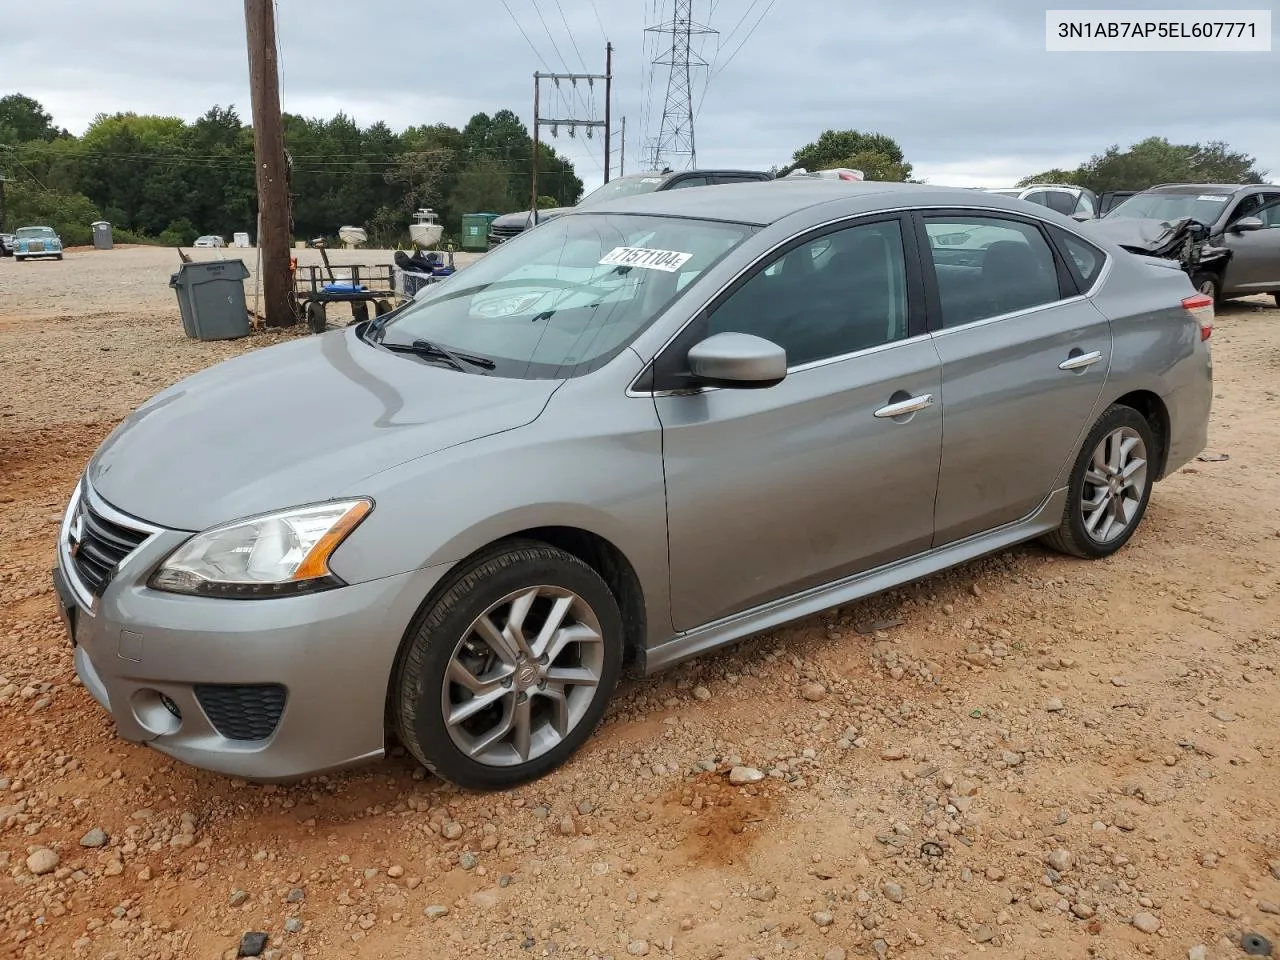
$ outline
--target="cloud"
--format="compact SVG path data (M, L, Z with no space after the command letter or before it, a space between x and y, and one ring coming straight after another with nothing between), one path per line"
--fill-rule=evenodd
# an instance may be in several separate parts
M1225 140L1280 176L1280 118L1272 104L1280 82L1280 58L1264 53L1046 53L1043 7L1014 0L975 0L963 5L937 0L805 0L694 0L695 16L721 32L693 41L712 68L694 70L699 165L763 167L782 162L825 129L852 127L886 133L898 139L920 176L955 185L1002 184L1052 166L1072 166L1107 147L1161 134L1177 141ZM657 135L667 82L665 68L649 66L661 35L643 33L665 3L612 0L506 0L482 0L441 10L386 1L278 0L284 109L320 117L342 110L364 125L382 119L394 128L441 121L461 126L474 112L510 108L530 122L534 70L603 72L605 36L614 43L614 128L627 116L626 168L636 171L646 158L645 139ZM48 0L9 6L0 43L6 85L39 99L61 125L80 133L97 113L128 110L196 118L216 102L250 114L242 6L234 2L176 4L165 0L114 0L109 4ZM551 144L574 161L588 188L599 182L602 169L601 140L569 139L563 131ZM603 89L546 93L550 109L602 112Z

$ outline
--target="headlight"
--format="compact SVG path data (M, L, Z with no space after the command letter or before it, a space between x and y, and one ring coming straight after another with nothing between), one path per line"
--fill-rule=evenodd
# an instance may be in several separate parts
M237 521L201 532L176 549L161 565L148 583L152 588L168 592L248 599L286 596L344 585L328 566L330 555L373 508L372 501L360 498L293 508Z

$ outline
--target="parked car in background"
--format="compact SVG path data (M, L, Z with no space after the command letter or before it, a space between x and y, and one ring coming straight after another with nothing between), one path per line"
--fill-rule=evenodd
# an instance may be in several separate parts
M77 673L125 738L226 775L280 781L382 757L391 730L417 760L442 777L475 788L504 788L543 775L570 757L601 719L627 660L646 673L1035 537L1075 557L1102 558L1118 552L1140 525L1154 486L1204 449L1213 387L1209 344L1214 308L1175 266L1133 257L1053 211L973 191L901 184L798 180L612 198L557 217L381 318L244 354L167 388L126 418L93 454L64 514L53 575ZM323 430L298 430L296 396Z
M573 210L589 207L626 196L683 188L770 180L774 179L770 172L725 169L721 170L699 169L674 172L667 169L660 172L646 172L616 177L585 196L573 207L552 208L538 211L538 223L546 222ZM490 249L523 232L531 226L533 221L529 210L500 216L489 225L488 244Z
M1273 294L1280 306L1280 184L1161 184L1123 200L1104 217L1088 225L1092 232L1139 254L1177 260L1199 291L1220 300L1265 293Z
M0 257L12 256L16 247L16 238L13 234L5 233L0 233Z
M784 179L788 179L797 177L817 179L839 180L861 182L866 179L863 171L851 168L834 168L816 171L809 171L803 168L797 168L786 175Z
M1079 220L1090 219L1098 216L1098 198L1090 189L1073 185L1061 184L1035 183L1019 188L994 188L986 191L994 194L1013 197L1044 206Z
M53 228L46 226L26 226L18 229L15 234L16 243L13 254L16 260L24 260L42 258L64 259L61 239Z
M1130 197L1142 192L1138 190L1114 190L1104 192L1098 196L1098 217L1103 217L1117 205Z
M216 247L220 248L226 246L225 242L223 237L215 235L205 235L200 237L193 243L193 247L207 248Z

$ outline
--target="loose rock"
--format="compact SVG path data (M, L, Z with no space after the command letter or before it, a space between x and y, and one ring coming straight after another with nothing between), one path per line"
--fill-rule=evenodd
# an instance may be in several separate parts
M628 954L632 956L644 956L648 955L650 948L648 942L643 940L634 940L629 943L627 949Z
M827 692L826 688L823 684L815 682L808 682L802 688L801 693L804 699L812 702L816 702L822 700L826 696Z
M884 896L893 903L903 903L905 896L902 886L895 882L887 882L883 884L881 889Z
M1072 858L1071 854L1067 849L1059 848L1052 851L1046 858L1046 862L1051 868L1059 873L1063 873L1069 870L1072 865Z
M433 920L439 919L449 914L449 908L442 905L429 905L424 910L424 916Z
M88 848L99 848L106 845L108 841L108 837L104 830L100 828L93 828L84 835L80 841L81 846Z
M1151 913L1144 911L1135 914L1132 920L1132 925L1142 932L1150 934L1156 933L1161 928L1161 921Z
M752 767L740 766L736 766L731 769L729 776L730 783L736 785L742 785L759 782L765 778L765 774L758 769Z
M47 848L39 848L31 853L28 857L26 863L28 870L33 874L38 876L50 873L57 868L61 858L57 853Z
M812 921L819 927L823 928L831 926L834 921L833 913L825 911L816 911L811 916Z

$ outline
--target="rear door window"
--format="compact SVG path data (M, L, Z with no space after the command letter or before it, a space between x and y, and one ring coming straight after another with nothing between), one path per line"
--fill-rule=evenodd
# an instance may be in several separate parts
M994 216L927 215L924 222L938 294L941 327L948 328L1048 304L1061 299L1057 262L1050 244L1038 228L1030 223Z

